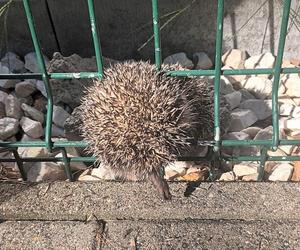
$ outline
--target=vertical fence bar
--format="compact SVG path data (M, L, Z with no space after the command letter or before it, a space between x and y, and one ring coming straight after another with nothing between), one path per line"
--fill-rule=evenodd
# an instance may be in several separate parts
M160 70L161 68L161 53L160 34L160 27L159 23L158 4L158 0L152 0L152 9L153 21L154 39L155 57L155 64L157 69Z
M98 33L97 24L95 16L94 5L94 1L92 0L88 0L88 5L89 15L91 27L93 41L94 45L96 60L97 68L99 76L98 76L99 78L103 77L103 69L102 54L100 44L100 39Z
M70 163L70 159L68 158L67 153L65 148L61 148L62 155L64 164L64 169L68 179L72 182L73 181L73 177L71 171Z
M220 143L220 115L219 111L220 107L220 79L221 75L222 59L221 57L222 53L222 48L223 30L224 0L218 0L217 19L217 26L216 41L215 62L215 69L214 90L214 138L216 142L216 144L214 148L215 151L219 151Z
M287 30L289 15L291 4L291 0L284 0L283 12L281 24L279 41L278 46L277 55L274 68L274 75L272 93L272 122L273 126L272 149L276 150L278 146L279 142L279 118L278 97L278 93L280 77L281 68L284 50Z
M52 93L49 82L49 77L46 68L43 56L41 50L39 42L37 38L34 22L33 17L31 11L30 5L28 0L23 0L23 3L28 23L33 43L36 54L39 67L42 74L42 78L45 85L45 87L47 94L47 111L46 118L45 139L46 145L48 150L50 151L52 150L51 133L52 124L53 106L53 100Z

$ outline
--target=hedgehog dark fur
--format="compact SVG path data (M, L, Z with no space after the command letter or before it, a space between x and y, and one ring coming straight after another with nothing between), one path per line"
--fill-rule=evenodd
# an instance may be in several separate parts
M213 132L213 89L207 81L197 78L187 78L169 77L155 69L155 66L147 62L130 62L118 63L105 70L103 79L95 81L93 85L88 88L81 104L79 114L82 121L82 133L85 140L89 142L89 151L101 162L110 166L118 177L124 178L130 174L136 176L140 179L150 179L164 198L170 198L170 194L166 183L163 179L163 168L170 162L175 160L177 156L189 150L198 138L211 139ZM167 66L163 64L163 70L180 69L178 65ZM222 116L221 123L228 117Z

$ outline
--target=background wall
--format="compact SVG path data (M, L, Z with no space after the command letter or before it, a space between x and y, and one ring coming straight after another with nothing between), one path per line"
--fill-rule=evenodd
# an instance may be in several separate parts
M103 55L116 59L125 59L129 58L153 60L153 40L145 44L152 34L151 0L96 0L95 5L102 45ZM165 25L162 31L162 52L164 57L176 52L185 51L190 55L195 52L206 51L213 59L214 53L217 0L159 0L159 9L161 20L161 25ZM94 55L89 24L87 4L85 0L31 0L32 10L37 27L38 34L44 53L51 57L54 51L59 51L66 56L75 53L85 57ZM276 52L282 6L283 0L225 0L224 39L223 51L233 48L245 49L252 55L267 51ZM27 25L22 2L17 0L12 3L7 14L0 17L0 43L1 55L10 49L21 55L33 50L31 39ZM300 57L300 17L294 17L296 12L300 16L300 0L293 0L292 4L293 8L290 20L285 52L285 58ZM0 6L8 1L0 0Z

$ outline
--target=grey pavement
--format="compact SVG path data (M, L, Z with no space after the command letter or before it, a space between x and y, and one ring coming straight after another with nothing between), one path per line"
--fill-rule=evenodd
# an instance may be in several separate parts
M185 183L171 183L170 187L174 198L170 201L161 201L153 187L147 183L96 182L90 183L74 182L58 182L54 183L24 184L0 183L0 242L0 249L300 249L300 183L246 183L242 182L222 183L201 183L195 186Z

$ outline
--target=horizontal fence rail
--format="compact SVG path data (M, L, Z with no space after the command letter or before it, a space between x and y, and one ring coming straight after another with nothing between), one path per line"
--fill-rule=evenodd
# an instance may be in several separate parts
M215 158L222 159L229 161L256 161L260 162L259 179L262 179L264 165L266 161L293 161L300 160L300 156L268 156L268 150L276 150L278 146L287 145L300 145L300 140L280 140L279 135L278 89L279 88L280 74L285 74L300 73L300 68L282 68L282 62L290 10L291 4L291 0L284 0L283 10L277 54L274 68L246 69L230 69L222 70L222 51L223 29L224 0L218 0L216 28L215 68L211 70L190 70L168 71L163 73L173 77L184 76L214 76L214 140L209 142L203 142L199 141L199 145L206 145L213 146ZM66 147L75 147L84 148L89 145L83 141L61 141L53 142L51 139L51 132L53 109L53 97L49 80L52 79L66 79L103 78L103 67L101 47L96 18L93 0L87 0L88 11L92 36L96 59L97 72L50 73L47 71L39 42L37 36L33 17L31 11L29 0L23 0L24 8L39 66L41 73L7 74L0 74L0 79L36 79L43 80L47 95L47 105L45 137L45 141L7 142L0 142L0 148L13 152L14 158L10 159L3 157L0 158L0 162L16 162L20 170L23 179L26 179L23 168L23 162L63 162L68 179L72 180L72 174L70 170L70 162L94 162L96 157L68 157L66 151ZM269 74L274 76L272 92L272 115L273 135L271 140L222 140L220 136L220 79L222 75L257 75L259 74ZM162 59L161 52L160 31L158 5L158 0L152 0L152 14L153 22L155 63L157 70L161 70ZM62 157L20 157L17 151L17 147L45 147L50 151L57 150L62 153ZM231 156L229 157L221 156L220 151L222 147L228 147L231 146L256 146L260 147L260 155L250 156ZM198 160L206 157L192 157L179 157L179 160Z

